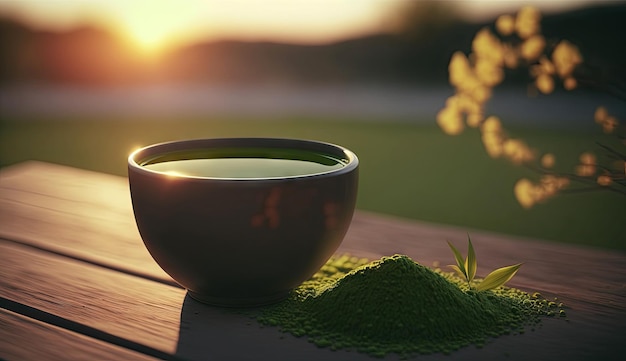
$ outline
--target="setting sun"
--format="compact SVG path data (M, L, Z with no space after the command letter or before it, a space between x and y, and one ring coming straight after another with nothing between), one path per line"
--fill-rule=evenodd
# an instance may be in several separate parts
M180 42L190 32L190 19L194 19L199 15L194 13L194 8L182 7L174 2L167 1L159 2L147 2L138 1L134 2L126 2L122 5L112 7L107 20L115 30L143 55L157 55Z
M146 23L134 23L127 31L127 36L142 52L153 53L160 51L167 45L168 34L158 30L151 21Z

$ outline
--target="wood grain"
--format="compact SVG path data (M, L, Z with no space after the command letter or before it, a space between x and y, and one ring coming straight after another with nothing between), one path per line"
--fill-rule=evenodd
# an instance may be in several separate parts
M0 237L7 240L0 243L0 295L165 352L189 359L297 359L302 360L331 359L370 359L360 354L320 350L301 339L283 335L273 329L262 329L245 317L200 304L185 296L184 290L167 285L173 282L155 263L143 246L134 224L127 183L123 178L38 162L29 162L0 170ZM519 262L525 263L510 285L532 292L539 291L547 297L557 297L568 305L568 320L546 319L541 329L523 335L500 337L482 349L467 348L442 358L454 360L493 359L521 360L532 359L621 359L626 352L626 345L622 340L626 325L626 254L619 253L414 221L357 211L350 229L338 253L346 252L374 259L396 253L406 254L422 264L444 266L454 262L445 240L451 240L464 251L469 231L478 256L480 276L495 268ZM432 355L418 359L440 359L443 355Z
M114 271L58 257L10 243L0 241L0 289L4 298L35 308L56 316L171 354L175 353L180 321L180 311L185 294L184 290Z
M56 361L103 360L110 359L134 361L146 360L157 360L155 358L76 333L8 311L0 309L0 356L7 361L34 361L45 360ZM31 341L26 345L25 340Z
M130 198L127 179L115 176L86 171L68 167L38 162L26 162L0 171L0 235L6 239L16 240L93 262L103 264L171 282L171 278L153 261L139 236L134 220Z

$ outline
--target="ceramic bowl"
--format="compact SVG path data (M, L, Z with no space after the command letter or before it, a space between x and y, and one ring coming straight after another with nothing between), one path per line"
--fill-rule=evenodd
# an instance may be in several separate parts
M128 174L133 209L137 227L147 249L161 268L186 289L193 298L205 303L222 306L254 306L275 302L287 296L291 290L310 277L330 258L340 245L350 225L356 202L358 182L358 158L354 153L341 146L309 140L258 138L224 138L175 141L148 146L133 152L128 159ZM318 173L244 178L184 175L153 170L144 165L152 159L179 153L259 148L276 150L281 152L293 150L326 154L343 161L341 168Z

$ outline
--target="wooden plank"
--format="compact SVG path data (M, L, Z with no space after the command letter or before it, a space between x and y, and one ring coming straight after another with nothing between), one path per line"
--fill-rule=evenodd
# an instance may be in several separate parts
M53 361L92 360L157 360L155 358L80 334L73 332L5 310L0 309L0 358L9 361L32 361L47 360Z
M98 264L106 264L118 269L126 269L131 273L140 274L172 283L171 279L153 260L145 248L135 225L130 198L127 179L120 177L92 172L52 164L37 162L27 162L0 170L0 234L3 238L19 241Z
M179 325L180 310L185 294L184 290L85 263L70 260L10 243L0 241L0 288L2 297L71 321L171 354L175 352Z

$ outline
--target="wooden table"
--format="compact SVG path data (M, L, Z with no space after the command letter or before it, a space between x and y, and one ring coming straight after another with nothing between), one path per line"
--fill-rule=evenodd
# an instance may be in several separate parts
M196 302L156 265L143 246L133 219L127 182L125 178L39 162L27 162L0 170L0 358L8 360L109 360L159 359L188 360L367 360L372 357L355 352L320 349L304 339L282 334L275 328L259 326L254 320ZM481 349L470 346L448 355L415 356L420 360L463 360L492 359L515 360L626 360L626 254L617 253L470 230L478 257L479 277L497 267L520 262L526 263L509 285L531 292L538 291L548 298L557 297L569 307L567 320L560 318L545 318L537 330L494 339ZM434 225L357 211L349 233L338 252L373 258L396 253L406 254L425 265L454 263L445 240L451 240L464 250L468 230ZM386 359L399 359L394 354Z

